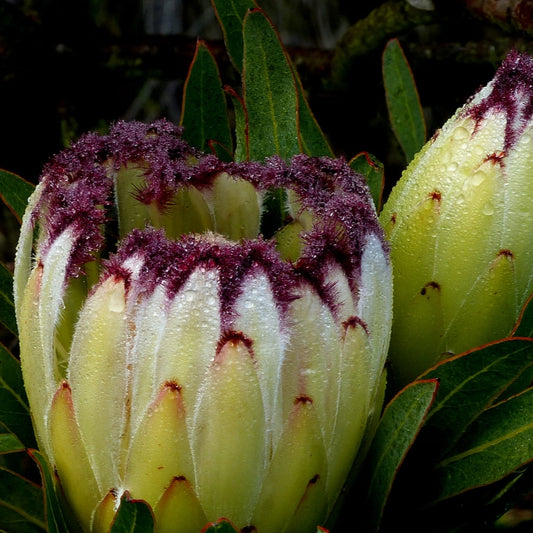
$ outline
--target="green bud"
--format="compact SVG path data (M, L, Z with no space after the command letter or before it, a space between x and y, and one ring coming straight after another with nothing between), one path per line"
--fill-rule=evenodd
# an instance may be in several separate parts
M393 330L391 341L392 374L401 384L409 381L443 357L461 352L508 335L533 287L533 119L533 58L513 52L506 59L491 82L481 90L443 126L417 155L394 188L382 212L380 219L390 242L395 281Z

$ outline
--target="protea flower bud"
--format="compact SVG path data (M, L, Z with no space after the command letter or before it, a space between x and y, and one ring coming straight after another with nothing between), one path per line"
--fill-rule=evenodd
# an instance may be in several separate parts
M444 355L462 352L509 334L532 288L533 274L533 220L532 216L533 176L533 58L513 51L503 63L490 83L482 89L437 132L410 164L393 190L381 214L381 220L390 243L395 279L395 306L391 348L392 372L402 383L413 378Z
M123 493L145 501L153 508L157 531L198 532L207 522L225 516L238 527L265 533L313 531L331 509L360 446L370 416L380 408L383 368L388 346L392 291L388 256L366 186L343 161L296 156L288 165L275 158L265 163L224 163L187 146L176 127L161 121L148 126L137 123L118 123L107 136L87 135L53 159L44 172L24 218L16 262L15 287L23 373L38 441L57 473L64 495L84 531L107 531ZM259 235L265 191L284 190L287 222L269 241Z

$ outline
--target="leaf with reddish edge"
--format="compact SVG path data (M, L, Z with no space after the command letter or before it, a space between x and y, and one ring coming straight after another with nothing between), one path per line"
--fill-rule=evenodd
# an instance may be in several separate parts
M502 479L521 468L533 460L533 387L525 391L483 411L468 428L450 454L436 465L433 475L436 479L439 491L435 501L446 499L475 488L491 484Z
M301 152L298 135L298 101L295 80L286 54L277 32L268 18L262 10L254 9L246 13L243 32L244 48L242 81L244 105L248 116L249 156L252 160L261 161L270 156L277 155L286 160Z
M25 211L28 199L35 187L30 183L19 176L6 170L0 169L0 198L12 212L20 223Z
M200 533L238 533L239 530L234 527L229 520L224 518L220 519L210 523L205 526Z
M366 152L361 152L350 160L349 165L354 171L364 176L369 187L376 211L379 213L382 207L384 182L384 165L374 156Z
M361 508L364 512L365 531L377 531L397 472L414 441L434 400L438 387L438 381L433 379L412 382L396 395L386 407L369 450L369 454L365 463L365 469L369 477L363 476L365 486L363 494L366 494L366 502Z
M510 336L517 337L533 337L533 294L528 298L523 307L519 317L516 324L511 332Z
M232 160L227 154L232 151L232 140L228 120L226 100L218 68L215 59L204 41L198 41L193 59L187 77L183 94L182 112L180 125L184 127L183 137L193 146L204 151L210 148L210 142L214 141L225 147L226 151L217 151L218 157L226 155L225 160Z
M38 450L33 449L28 452L39 468L42 480L44 497L47 528L48 533L63 533L69 530L56 490L56 484L48 462L44 455Z
M130 499L129 495L126 491L121 498L120 505L112 524L109 533L150 533L154 531L154 520L151 508L145 501Z
M426 139L426 127L422 109L413 76L398 39L391 39L387 44L384 51L382 60L383 78L389 115L392 128L405 154L407 162L411 161L416 153L422 148Z
M533 339L519 338L512 338L491 343L454 357L445 360L423 374L422 379L438 379L440 383L439 391L425 423L424 432L433 457L435 461L445 456L446 452L459 440L468 426L486 409L504 394L508 396L510 389L533 364Z
M222 30L228 54L233 64L238 71L241 72L243 60L243 37L242 33L244 17L249 10L258 7L254 0L211 0L216 15Z

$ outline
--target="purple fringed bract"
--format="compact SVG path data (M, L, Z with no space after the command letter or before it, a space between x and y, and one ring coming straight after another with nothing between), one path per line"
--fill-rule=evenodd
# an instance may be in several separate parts
M285 313L289 305L294 299L293 291L297 283L297 277L289 264L281 260L272 243L261 239L244 241L238 244L224 239L201 240L191 236L185 236L176 241L167 239L163 231L154 229L140 230L135 229L122 242L117 253L112 256L105 266L106 273L102 281L110 277L123 279L128 287L132 273L124 267L129 258L138 257L142 262L142 269L137 275L135 291L151 294L157 285L164 283L169 299L173 298L180 290L191 274L198 268L217 269L224 283L221 289L222 321L226 328L230 327L233 316L232 306L240 294L245 280L249 276L262 272L268 277L277 304L281 313Z
M480 123L491 111L504 112L507 116L504 147L505 151L512 147L527 125L533 114L533 93L531 89L533 85L533 58L526 54L520 53L516 50L509 53L497 72L490 85L492 89L490 95L479 103L467 109L465 113Z
M296 268L300 276L320 280L325 276L330 258L342 266L354 290L358 281L354 276L359 266L361 251L368 233L382 235L364 178L353 171L344 159L318 158L298 154L287 164L278 157L270 157L263 163L249 161L227 164L211 154L205 154L189 146L181 137L182 129L165 120L159 120L151 124L136 122L119 122L112 126L108 135L89 134L82 137L68 149L55 156L45 168L42 178L44 190L33 220L45 217L44 231L39 250L44 255L52 242L68 227L75 228L76 239L68 269L68 277L80 276L84 266L97 254L104 258L115 251L105 240L106 227L112 227L114 218L114 174L122 167L136 166L141 169L146 183L135 191L136 200L164 211L179 188L191 186L201 191L209 188L215 178L223 172L250 182L259 192L274 188L292 189L297 195L303 209L313 213L318 222L304 238L305 247ZM179 264L195 264L202 261L202 253L214 259L219 247L222 251L220 268L232 264L231 255L245 253L274 265L280 262L272 245L260 239L256 244L247 243L242 249L213 245L208 252L197 243L191 250L192 244L182 240L179 245L167 244L159 233L140 234L136 232L123 243L119 255L130 254L132 247L141 250L144 238L147 246L144 253L150 266L146 284L156 283L154 276L158 275L157 261L168 265L167 256L191 254L189 259ZM111 260L108 269L118 275L119 261ZM274 269L282 281L276 287L287 281L283 268ZM180 274L176 273L171 276L179 287ZM244 276L243 272L234 274L238 281ZM288 298L280 294L280 302Z

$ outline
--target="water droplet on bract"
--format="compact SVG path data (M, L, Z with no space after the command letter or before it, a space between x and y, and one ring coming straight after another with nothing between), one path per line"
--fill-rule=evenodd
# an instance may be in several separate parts
M191 302L195 299L196 293L196 291L194 290L186 290L184 294L185 301L187 302Z
M447 167L447 171L450 173L454 173L457 171L458 167L458 166L457 162L451 162Z
M467 129L463 127L457 127L454 132L452 136L452 140L455 141L459 141L467 139L470 135Z
M476 187L480 185L485 179L486 178L486 174L482 171L478 171L473 174L473 175L470 180L469 180L472 185Z
M491 215L494 214L494 207L492 203L490 202L486 202L488 203L485 203L482 209L483 214L487 215Z

